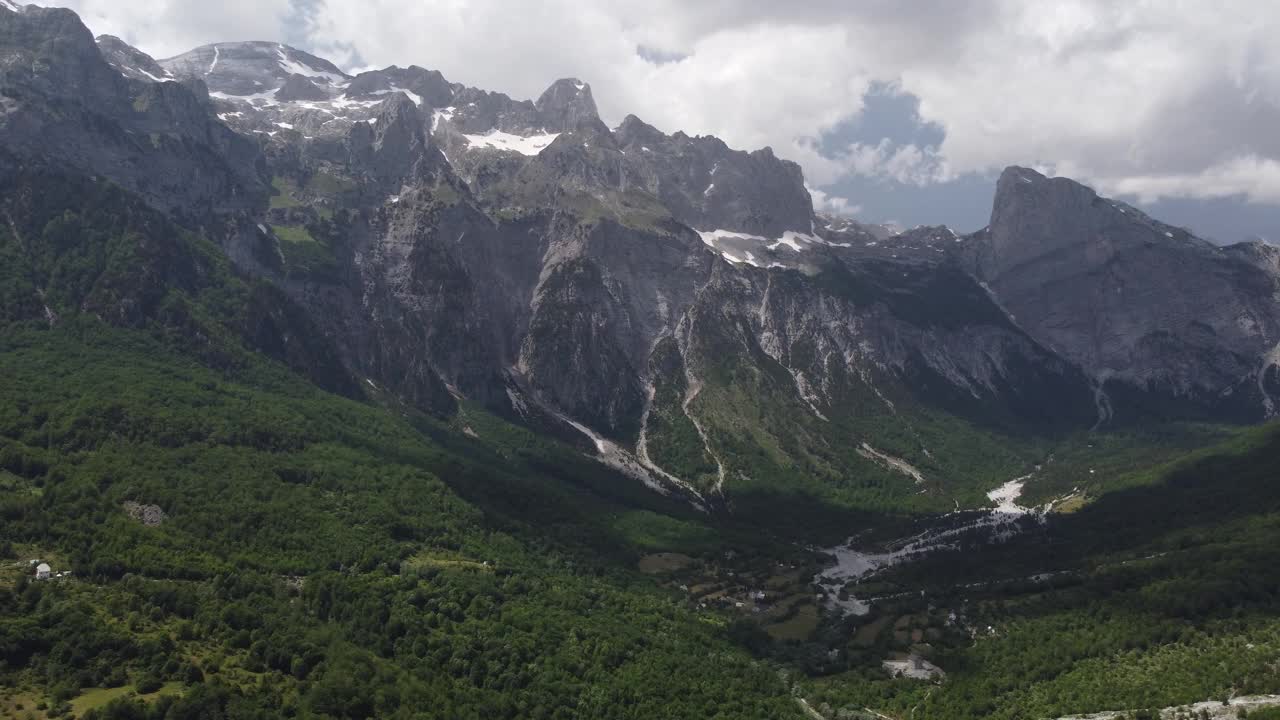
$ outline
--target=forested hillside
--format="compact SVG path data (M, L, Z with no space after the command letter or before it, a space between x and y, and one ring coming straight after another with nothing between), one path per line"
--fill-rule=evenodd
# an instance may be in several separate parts
M692 508L662 501L573 450L476 411L448 425L396 403L370 384L332 383L357 400L324 391L252 348L258 338L286 359L297 329L278 325L279 339L244 332L251 284L238 279L202 242L104 188L104 197L48 214L42 224L2 227L7 317L0 343L0 669L0 715L49 717L79 712L125 691L144 693L142 703L122 698L99 707L94 717L691 717L785 717L799 712L775 673L726 641L721 619L696 616L629 568L652 543L710 536ZM31 559L48 562L56 577L34 581ZM42 198L69 197L62 188L47 187ZM50 253L25 252L23 241Z

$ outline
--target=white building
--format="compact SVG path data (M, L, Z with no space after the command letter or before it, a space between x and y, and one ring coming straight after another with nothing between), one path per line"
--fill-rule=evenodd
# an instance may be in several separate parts
M39 580L49 579L51 574L51 567L46 563L41 563L36 566L35 575L36 579Z

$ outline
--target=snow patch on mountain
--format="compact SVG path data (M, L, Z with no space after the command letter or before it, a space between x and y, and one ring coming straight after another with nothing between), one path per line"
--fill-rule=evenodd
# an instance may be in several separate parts
M780 238L772 239L759 235L722 229L706 231L696 231L705 245L713 249L728 261L737 264L748 264L758 267L785 267L785 264L774 259L776 251L785 246L793 253L803 253L813 245L831 245L818 236L787 230Z
M131 68L135 71L147 77L155 82L164 82L175 81L171 73L166 72L164 77L157 76L141 68Z
M709 231L697 231L704 244L710 247L718 249L717 241L727 238L734 238L758 241L762 243L768 243L767 239L761 236L736 232L720 229Z
M803 252L804 248L800 243L819 244L825 243L821 239L816 236L804 233L800 233L793 231L786 231L781 238L768 246L769 250L775 250L779 247L784 245L797 252Z
M549 133L526 136L517 135L498 130L493 130L486 134L480 135L463 135L472 148L494 149L509 152L514 152L528 156L535 156L552 143L561 134L557 133Z
M283 45L276 48L281 69L290 75L295 74L322 80L331 85L338 86L344 85L348 80L344 77L328 72L319 70L298 62L288 56Z
M432 124L431 128L433 132L437 130L441 122L447 122L451 121L456 111L456 107L451 106L434 112L432 118Z
M358 108L369 108L380 104L385 101L380 99L376 100L358 100L343 96L332 100L326 103L306 102L298 102L294 104L310 109L326 109L320 106L328 106L339 109Z
M210 97L227 101L247 103L254 106L276 106L282 104L274 96L275 90L271 91L244 95L234 95L220 91L214 91L209 93Z
M370 94L377 95L386 95L399 92L405 95L419 107L424 106L424 100L420 95L393 85L388 89L376 91Z

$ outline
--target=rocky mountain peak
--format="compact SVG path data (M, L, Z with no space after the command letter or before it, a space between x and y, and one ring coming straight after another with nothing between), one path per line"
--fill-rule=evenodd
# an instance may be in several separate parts
M257 143L237 135L213 118L200 83L156 82L146 74L155 74L149 58L116 38L103 38L102 48L73 11L28 5L22 12L0 11L0 86L4 87L7 110L0 122L0 148L19 161L109 179L161 209L195 215L216 211L253 209L266 200ZM107 56L131 71L127 74L108 63Z
M273 92L279 89L294 75L302 75L321 85L330 86L344 85L351 78L328 61L292 47L274 42L235 42L206 45L175 57L159 61L160 65L176 77L203 79L213 93L246 96Z
M1038 249L1029 247L1031 241L1050 243L1075 240L1059 229L1049 235L1037 230L1038 219L1050 214L1054 217L1087 216L1094 214L1098 195L1089 187L1065 178L1049 178L1032 169L1013 166L1004 170L999 178L993 203L990 225L993 234L1003 239L1019 241L1016 246L1026 251ZM1081 226L1076 229L1082 233L1086 228ZM1016 248L998 248L1011 251Z
M566 78L555 81L539 98L534 105L542 117L547 130L558 132L571 131L584 121L599 121L599 116L589 85L574 78Z
M420 125L421 119L417 104L404 92L398 91L389 93L384 103L380 106L377 121L379 126L401 124L408 126Z
M63 97L81 99L107 107L121 106L124 80L104 60L91 34L75 13L67 9L26 6L18 10L17 4L9 3L0 14L0 46L6 50L0 57L0 83L9 88L21 88L48 97Z
M1049 178L1028 168L1010 167L999 178L989 227L961 249L974 274L996 294L1002 304L1032 336L1106 383L1170 391L1189 407L1211 407L1232 403L1237 412L1257 412L1271 400L1257 395L1262 383L1249 383L1250 392L1238 393L1232 387L1257 370L1256 363L1280 328L1274 308L1275 266L1264 251L1219 248L1183 229L1162 223L1123 202L1103 197L1085 185L1065 178Z
M653 126L648 124L633 114L628 114L615 132L619 145L625 147L633 145L640 148L654 145L666 139L663 133Z
M997 183L988 236L977 272L990 281L1041 258L1061 257L1063 253L1083 253L1091 264L1098 264L1139 244L1184 246L1190 251L1211 254L1218 252L1212 244L1184 230L1157 221L1131 205L1118 200L1100 197L1092 188L1068 178L1046 176L1034 170L1013 166L1003 171Z

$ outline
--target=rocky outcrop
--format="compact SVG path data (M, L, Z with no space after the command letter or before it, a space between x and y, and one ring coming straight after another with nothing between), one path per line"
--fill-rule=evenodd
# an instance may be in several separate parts
M155 527L160 525L169 518L160 506L152 504L144 505L134 501L125 501L122 506L125 513L132 519L139 522L148 527Z
M574 78L557 80L541 95L535 104L536 109L540 115L543 127L551 132L565 132L574 130L585 122L594 122L600 120L589 86Z
M396 191L423 159L428 149L428 140L424 130L423 120L416 105L402 93L396 93L379 107L379 113L373 123L359 123L353 127L349 141L351 152L351 171L362 172L389 191Z
M97 45L104 59L121 74L133 80L159 82L177 80L155 60L145 53L129 45L117 37L106 35L97 37Z
M265 203L264 166L255 144L229 130L210 115L201 85L130 80L107 63L90 33L72 11L29 6L19 13L0 8L0 83L6 94L0 101L0 149L28 164L46 165L109 178L166 210L197 219L212 211L255 208Z
M459 87L448 82L440 72L413 66L406 68L392 66L384 69L364 72L356 76L346 89L346 97L354 99L368 98L397 91L409 92L421 99L425 106L433 108L442 108L450 105Z
M301 101L321 101L329 99L329 94L310 79L305 76L296 73L291 75L274 95L276 99L284 102Z
M1063 357L1081 366L1101 384L1128 385L1116 392L1167 396L1169 414L1179 415L1178 404L1193 413L1260 418L1270 402L1250 380L1262 370L1263 359L1280 341L1280 312L1277 308L1280 286L1271 251L1254 246L1222 249L1179 228L1155 221L1131 206L1101 197L1087 187L1064 178L1048 178L1026 168L1008 168L999 179L990 226L966 245L966 261L1022 328Z
M809 233L815 228L812 201L804 185L801 169L794 163L777 158L769 148L748 153L733 150L715 137L690 137L680 132L668 137L634 116L628 116L616 132L618 145L625 152L628 164L634 167L642 188L659 199L677 219L699 230L727 230L778 239L785 231Z

